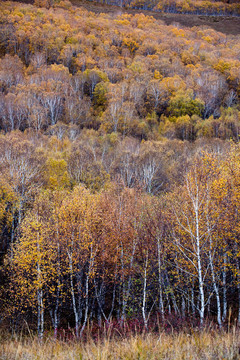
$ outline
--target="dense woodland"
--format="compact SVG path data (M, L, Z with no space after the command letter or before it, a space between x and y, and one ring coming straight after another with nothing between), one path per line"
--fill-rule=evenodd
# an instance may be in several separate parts
M240 16L240 4L239 0L224 0L220 1L216 0L209 1L205 0L160 0L162 1L154 0L148 2L141 0L132 0L128 6L137 8L148 9L152 9L156 11L165 12L175 13L192 14L217 15L231 15Z
M202 325L210 318L221 328L228 321L240 321L240 150L239 146L240 116L240 36L228 36L206 28L181 28L177 25L167 26L151 17L140 15L97 15L63 1L50 8L19 4L8 2L0 4L0 169L1 323L18 332L25 323L42 337L45 329L53 329L56 337L59 329L74 328L77 336L82 337L90 321L100 327L115 321L121 324L131 321L134 327L153 329L171 318Z
M115 5L120 6L120 7L137 9L152 10L159 12L167 13L186 14L191 14L219 16L240 16L240 1L238 0L171 0L103 0L97 0L95 1L102 4ZM26 2L34 3L38 6L49 7L57 5L57 6L61 3L61 7L64 3L64 1L58 0L26 0Z
M236 16L240 16L240 4L239 0L177 0L136 0L97 0L97 2L115 5L122 7L149 10L153 10L158 12L171 13L194 14L202 15L225 16L232 15ZM45 4L47 3L49 7L52 0L46 0ZM42 0L34 0L36 1L40 1L40 5Z

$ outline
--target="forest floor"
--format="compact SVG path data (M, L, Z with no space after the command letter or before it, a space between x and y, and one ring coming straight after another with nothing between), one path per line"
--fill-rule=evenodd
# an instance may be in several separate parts
M85 342L77 341L66 342L51 339L51 338L46 339L40 344L36 338L29 337L25 339L0 340L0 360L80 360L136 360L184 360L239 360L239 332L236 328L228 332L210 331L210 330L174 333L170 334L165 333L140 335L111 339L107 336L102 340L94 341L91 339Z
M187 27L201 26L213 28L214 30L230 35L240 35L240 17L228 16L211 16L188 14L180 14L160 13L152 11L142 10L129 9L121 8L117 6L102 4L93 1L85 0L71 0L73 5L79 7L83 7L89 11L96 13L100 13L119 14L123 13L136 14L143 13L144 15L153 16L155 19L163 21L166 25L174 24L178 23L180 26ZM15 0L15 1L27 3L33 3L33 0Z

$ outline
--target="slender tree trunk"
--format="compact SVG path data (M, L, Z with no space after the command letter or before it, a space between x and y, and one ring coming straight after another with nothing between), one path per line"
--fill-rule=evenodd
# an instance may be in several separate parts
M142 310L142 314L144 322L145 329L147 330L147 322L148 324L146 313L146 297L147 279L147 275L148 257L148 250L147 252L145 262L144 270L143 287L143 293Z
M195 304L194 289L192 285L191 290L191 303L192 311L192 315L195 316Z
M126 293L125 300L125 308L126 308L130 296L130 292L132 284L132 274L131 274L133 266L134 257L136 248L136 244L137 244L136 240L134 238L133 243L132 254L131 254L129 270L128 281Z
M73 280L73 271L72 256L72 252L71 254L68 250L69 263L70 277L70 284L72 300L73 309L75 320L75 329L76 337L80 336L79 335L79 318L76 304L76 300L75 296Z
M15 227L14 229L15 223L15 218L14 214L15 210L14 212L15 209L13 207L12 213L12 217L11 232L11 241L10 239L11 243L10 244L11 258L12 260L13 254L13 246L15 235Z
M181 303L182 311L182 318L185 319L185 317L186 313L185 315L186 309L186 304L184 296L182 294L182 305Z
M169 290L170 295L172 302L175 315L180 314L180 311L179 311L175 295L174 296L174 292L170 283L167 272L165 272L165 274ZM170 306L170 309L171 309L171 306L172 305L168 305ZM169 304L170 304L170 300L169 299ZM171 310L169 312L170 314L171 312Z
M240 272L239 261L237 257L236 261L237 271L237 282L238 298L238 324L240 324L240 275L238 274L240 274L239 270Z
M44 328L44 315L43 298L43 293L42 289L38 289L37 297L38 301L38 336L40 340L41 342L43 338Z
M212 238L210 233L209 235L210 245L209 256L209 260L211 272L213 285L214 291L216 296L217 306L217 321L220 328L221 328L222 324L221 317L221 305L220 300L219 289L216 282L215 272L214 270L212 252ZM208 225L208 230L209 228L209 223Z
M59 313L58 315L60 296L60 285L61 281L60 279L61 275L60 264L60 250L59 241L59 237L58 226L57 229L57 235L58 239L57 250L57 290L55 307L54 312L53 318L54 332L54 338L57 338L58 327L59 321Z
M95 295L97 301L98 307L98 311L99 325L101 322L101 314L102 314L106 322L108 322L108 319L103 309L103 307L101 301L101 297L103 282L102 285L100 287L99 293L98 291L95 277L94 279Z
M89 273L88 271L86 278L85 290L86 292L85 297L86 295L85 300L85 311L83 324L81 328L80 335L80 339L82 336L82 335L87 323L89 307Z
M223 323L226 319L227 313L227 290L226 285L227 287L226 280L226 270L227 256L225 252L223 256L224 258L224 262L222 275L223 281L223 308L222 321Z
M202 326L204 319L204 313L205 307L203 279L202 273L201 254L200 243L199 224L198 202L198 201L198 196L196 202L195 206L195 211L196 231L196 238L197 262L198 278L199 284L200 304L199 312L200 318L200 323Z
M38 285L37 294L37 308L38 322L37 326L38 330L38 336L40 340L41 342L43 338L44 328L44 313L43 298L43 294L42 273L40 263L40 257L41 259L40 250L39 237L39 233L37 233L37 250L38 254L37 269L37 281Z
M211 272L212 279L214 292L215 292L217 304L217 321L220 328L221 328L222 324L221 310L221 306L219 290L216 279L214 265L213 261L214 253L212 236L210 223L209 218L209 214L207 210L206 220L207 224L207 229L209 241L209 261ZM206 203L207 205L207 209L210 202L209 196L208 195Z
M95 255L94 257L93 252L92 244L91 243L90 253L89 268L86 276L85 293L85 313L83 325L82 325L80 333L80 339L86 326L88 318L89 304L89 279L93 268Z
M121 317L124 322L126 318L126 295L125 284L124 267L124 263L123 258L124 254L123 250L123 246L122 244L121 255L121 266L122 274L121 278L122 286L122 313Z
M60 296L59 285L58 287L57 294L56 305L54 311L54 338L57 338L58 327L59 321L59 316L58 312L59 306L59 294Z
M38 336L41 342L43 338L44 328L44 316L43 297L43 293L41 281L41 271L39 262L38 261L37 268L38 285L37 296L37 305L38 309L37 312L38 318L37 322L38 322L37 326L38 330Z
M113 312L114 308L116 293L116 276L115 279L113 293L111 308L108 318L108 322L110 320Z
M212 276L213 286L216 297L217 305L217 321L220 328L221 328L222 324L221 311L221 307L219 291L216 281L213 265L212 261L212 257L213 256L209 255L210 265Z
M160 239L158 235L157 239L157 243L158 257L158 277L159 295L159 307L162 318L164 319L164 309L163 296L162 283L161 266L162 266L161 261L161 250Z

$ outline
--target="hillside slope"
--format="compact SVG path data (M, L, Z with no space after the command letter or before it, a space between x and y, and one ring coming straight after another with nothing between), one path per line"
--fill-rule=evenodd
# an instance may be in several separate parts
M137 14L142 13L146 15L152 16L156 19L163 21L168 25L178 23L182 26L187 27L200 26L204 26L212 28L217 31L227 34L237 35L240 34L240 21L239 17L229 16L212 16L189 14L160 13L153 11L145 10L127 9L112 5L102 4L96 2L85 0L71 0L71 3L75 6L84 8L95 13L122 13ZM33 3L33 0L13 0L17 2Z
M88 10L63 0L49 8L14 2L0 2L0 267L0 320L5 328L24 335L23 324L43 338L45 330L54 329L55 338L62 331L64 339L73 339L75 329L76 338L102 340L101 334L108 334L112 318L120 337L153 330L160 334L162 326L168 331L198 327L216 319L220 327L240 317L239 292L240 238L239 218L240 212L240 49L239 36L222 34L208 27L184 27L174 24L167 26L164 22L143 14L121 13L119 8L102 7L85 2Z

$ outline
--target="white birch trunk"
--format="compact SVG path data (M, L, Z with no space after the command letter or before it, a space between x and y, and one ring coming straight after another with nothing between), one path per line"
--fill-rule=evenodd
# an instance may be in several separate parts
M222 324L221 315L221 305L220 300L219 289L217 285L216 280L213 263L212 254L212 244L211 235L210 237L210 244L209 259L211 271L212 277L213 286L216 297L217 305L217 321L220 328L221 328Z
M148 257L148 251L147 251L145 263L144 270L143 287L143 293L142 310L142 314L144 322L144 326L147 331L147 324L148 322L146 314L146 295L147 279L147 275Z
M88 272L86 278L86 282L85 297L86 295L85 302L85 312L83 324L81 328L80 335L80 339L86 326L88 318L89 306L89 280L94 264L95 254L93 254L93 247L91 243L90 252L90 256L89 267Z
M42 341L44 332L44 315L43 298L43 293L42 289L38 289L37 297L38 301L38 336L40 340L41 341Z
M37 319L38 325L37 323L38 332L38 336L41 342L43 338L44 328L44 310L43 301L42 276L40 262L40 250L39 237L39 233L37 233L37 251L38 255L37 266L37 280L38 284L37 295L37 313L38 321Z
M197 191L196 199L197 200L193 203L195 212L196 232L196 248L197 262L198 280L199 284L200 304L199 311L200 319L200 323L202 326L204 319L205 302L204 295L204 287L202 271L201 256L200 240L199 217L199 204L198 193Z
M159 307L162 318L164 319L164 311L163 296L162 283L161 268L162 264L161 263L161 250L160 239L158 235L157 239L157 243L158 257L158 274L159 292Z
M223 323L226 319L227 315L227 290L226 285L227 287L226 280L226 270L227 256L225 252L224 254L224 262L222 275L223 279L223 308L222 321Z
M79 318L76 303L75 293L74 291L73 274L72 254L72 253L71 253L68 251L69 262L70 278L70 284L72 300L73 309L75 320L75 332L77 338L79 335Z

